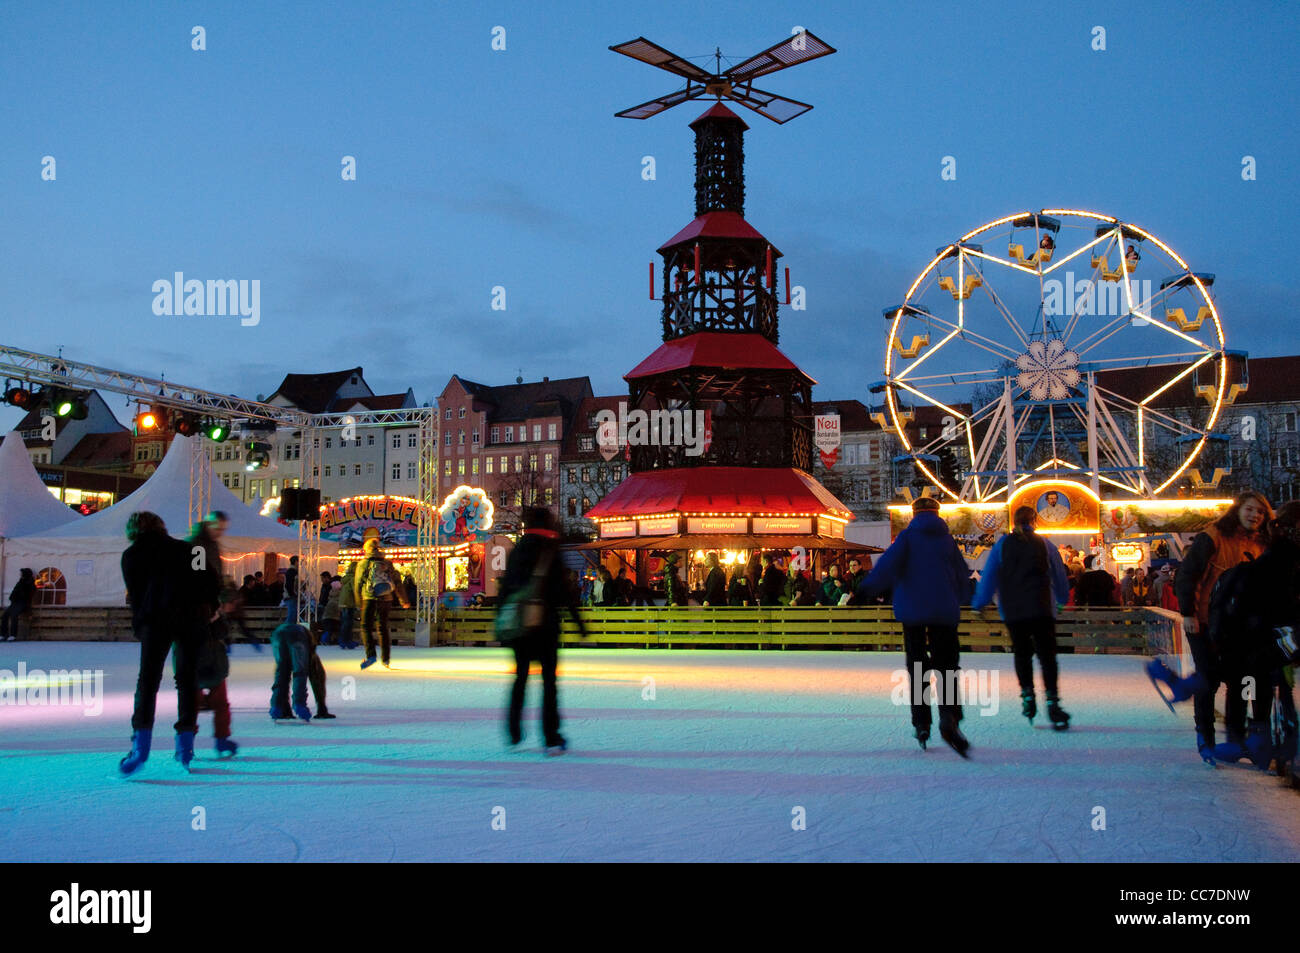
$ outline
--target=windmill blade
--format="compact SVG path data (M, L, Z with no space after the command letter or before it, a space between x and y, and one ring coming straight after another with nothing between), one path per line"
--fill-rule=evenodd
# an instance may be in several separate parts
M710 78L713 75L702 68L642 37L608 48L614 51L686 78L702 81Z
M734 88L724 94L728 97L778 124L782 124L812 109L811 105L747 86L743 88Z
M746 82L758 77L836 52L834 48L809 32L804 31L778 44L725 71L723 75L735 82Z
M692 86L688 84L687 88L657 98L642 104L622 111L615 114L617 118L647 119L683 102L700 97L705 91L703 86Z

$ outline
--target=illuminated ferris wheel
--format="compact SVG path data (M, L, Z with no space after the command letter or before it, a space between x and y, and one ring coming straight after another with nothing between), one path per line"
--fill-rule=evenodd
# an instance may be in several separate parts
M1226 351L1223 326L1209 290L1214 276L1195 271L1167 244L1138 226L1104 215L1067 208L1011 215L980 226L940 249L912 283L902 303L884 310L888 325L883 380L875 384L877 421L894 430L918 469L949 498L965 502L1006 502L1009 488L1039 478L1076 481L1097 492L1140 498L1157 496L1183 477L1209 443L1222 408L1246 386L1245 355ZM938 426L915 427L917 407L932 407L925 418ZM1170 403L1186 394L1192 409Z

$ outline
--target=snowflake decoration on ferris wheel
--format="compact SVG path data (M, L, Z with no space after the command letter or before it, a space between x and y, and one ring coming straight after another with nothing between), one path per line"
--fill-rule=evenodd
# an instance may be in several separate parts
M883 310L887 325L882 380L871 383L873 420L894 432L918 473L896 473L905 484L919 478L953 501L1003 503L1014 486L1035 479L1071 480L1116 497L1152 498L1199 479L1199 471L1189 469L1207 447L1223 408L1249 386L1244 353L1227 351L1222 321L1209 291L1215 276L1196 271L1155 234L1111 216L1073 208L1021 212L989 222L942 246L908 288L902 302Z
M1045 343L1037 340L1031 342L1027 351L1016 358L1016 365L1021 372L1016 379L1018 386L1028 392L1033 400L1063 400L1069 397L1071 390L1079 385L1082 377L1077 369L1079 362L1078 354L1070 350L1057 338Z

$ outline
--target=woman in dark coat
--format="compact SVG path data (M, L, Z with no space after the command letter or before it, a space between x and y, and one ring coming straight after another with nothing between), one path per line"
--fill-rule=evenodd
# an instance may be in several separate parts
M710 568L704 583L703 604L712 607L722 607L727 605L727 582L725 573L720 567L719 559L716 553L709 553L706 558L706 565Z
M8 606L0 617L0 642L7 639L17 640L19 618L30 608L36 589L33 569L23 568L20 572L20 577L11 591Z
M125 527L130 543L120 561L132 614L133 629L142 646L132 722L132 750L118 765L122 775L132 774L142 766L150 752L157 695L168 651L173 653L179 717L176 723L176 758L187 766L192 755L197 719L196 653L193 597L190 590L190 546L169 536L162 520L154 513L142 511L131 514Z

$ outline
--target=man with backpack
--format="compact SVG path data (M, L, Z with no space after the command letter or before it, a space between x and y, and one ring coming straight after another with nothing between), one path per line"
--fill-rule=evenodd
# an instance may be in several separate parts
M405 598L397 583L398 577L395 567L382 553L379 540L373 537L366 540L363 546L364 558L359 562L354 575L354 598L361 607L362 638L366 656L359 667L364 670L375 664L377 636L381 653L380 660L386 669L390 667L390 644L389 617L395 598Z
M1037 514L1031 506L1020 506L1015 510L1013 531L999 538L989 555L972 602L977 612L986 607L997 593L999 611L1011 638L1016 675L1021 689L1022 714L1032 722L1037 713L1033 676L1033 657L1037 654L1045 687L1048 717L1056 730L1068 730L1070 715L1060 707L1055 622L1057 606L1067 603L1069 592L1067 574L1058 549L1034 532Z
M502 607L499 611L499 626L507 617L515 620L508 631L498 631L498 637L513 649L516 665L515 679L511 691L507 715L507 727L510 745L517 746L522 739L522 713L529 670L533 660L540 663L543 680L542 718L546 755L560 755L567 749L567 742L560 732L557 679L560 607L567 608L584 640L588 636L578 609L576 589L568 584L559 551L559 536L552 513L543 507L528 507L523 514L523 534L508 558L501 590Z

